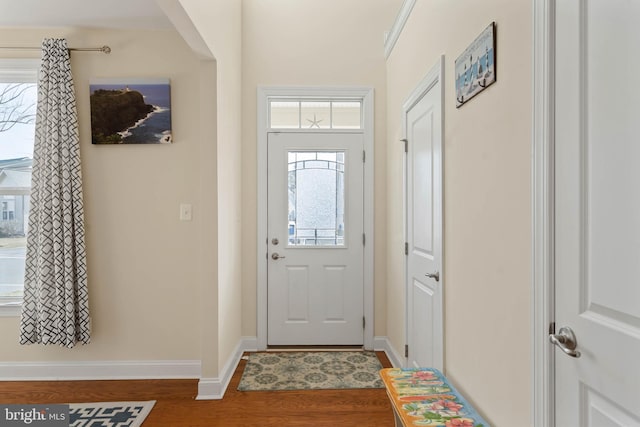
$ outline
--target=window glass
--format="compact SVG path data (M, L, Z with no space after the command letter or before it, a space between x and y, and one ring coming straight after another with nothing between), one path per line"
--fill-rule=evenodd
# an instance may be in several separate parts
M332 127L335 129L361 129L361 102L332 102Z
M301 128L318 129L326 129L331 127L331 102L301 102Z
M362 109L361 101L339 101L335 100L329 101L308 101L279 100L270 102L269 106L270 122L270 128L275 129L362 129L362 121L361 117Z
M28 231L28 216L30 204L30 194L37 95L36 75L37 69L35 63L19 66L14 62L0 59L0 236L0 305L18 305L22 302L26 247L26 238Z
M300 102L271 101L270 104L270 124L271 128L282 128L280 129L292 128L296 129L300 127Z
M288 200L289 204L288 215L288 246L344 246L345 227L344 216L345 187L344 182L344 159L345 153L333 151L303 152L289 151L288 156Z

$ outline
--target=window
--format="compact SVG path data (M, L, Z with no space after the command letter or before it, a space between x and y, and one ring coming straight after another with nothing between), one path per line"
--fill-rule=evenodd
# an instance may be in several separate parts
M288 246L344 246L345 224L345 184L344 180L345 164L345 151L288 151Z
M14 314L10 307L19 307L22 301L30 198L31 174L33 158L33 147L35 131L35 117L37 98L37 78L38 60L18 60L0 59L0 280L0 314Z
M0 196L2 199L7 201L2 201L2 221L13 221L15 218L15 196Z
M274 129L362 129L361 101L342 100L338 101L288 100L271 100L269 104L270 122L270 127Z

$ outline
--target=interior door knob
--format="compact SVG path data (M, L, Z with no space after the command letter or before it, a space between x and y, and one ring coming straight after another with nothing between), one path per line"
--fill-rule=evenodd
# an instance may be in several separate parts
M577 346L577 340L574 333L570 327L563 327L559 329L558 334L550 334L549 336L550 342L558 347L566 354L570 356L578 359L581 355L580 351L575 350Z
M277 253L274 252L271 257L274 260L282 259L286 258L285 256L281 256Z
M439 272L437 271L433 273L426 273L425 276L431 278L432 278L437 282L439 282Z

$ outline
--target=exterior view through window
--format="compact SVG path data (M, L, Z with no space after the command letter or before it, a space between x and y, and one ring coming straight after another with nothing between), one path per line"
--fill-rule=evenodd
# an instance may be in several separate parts
M345 224L345 184L344 180L345 164L345 153L336 151L288 151L288 242L289 246L344 246Z
M18 78L14 69L8 72L0 60L0 306L20 305L22 300L26 249L26 238L28 231L28 217L30 201L31 174L33 159L33 149L35 130L35 118L37 97L36 70Z

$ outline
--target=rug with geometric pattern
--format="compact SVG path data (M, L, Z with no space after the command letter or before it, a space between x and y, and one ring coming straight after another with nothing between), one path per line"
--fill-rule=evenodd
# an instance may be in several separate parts
M76 403L70 404L70 427L140 427L150 412L156 401L138 401L136 402L106 402L84 403Z
M383 384L378 373L382 367L374 351L342 351L332 352L259 352L250 354L238 387L239 391L295 390L371 388L382 388Z

